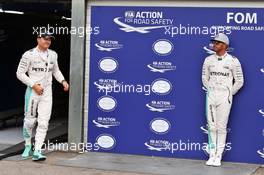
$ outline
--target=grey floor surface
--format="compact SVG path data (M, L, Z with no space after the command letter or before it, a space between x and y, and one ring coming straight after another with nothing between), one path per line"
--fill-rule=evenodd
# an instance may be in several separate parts
M1 175L6 173L8 175L16 174L25 175L32 175L38 172L39 175L54 174L52 175L61 174L66 175L74 174L83 175L81 174L94 175L147 175L145 174L160 175L264 175L264 169L260 165L235 163L224 162L222 167L209 167L204 165L205 161L170 158L152 157L128 155L120 154L100 153L88 152L90 153L81 154L66 152L60 152L55 152L47 153L48 159L44 162L34 162L30 159L22 160L20 155L11 157L0 161Z
M61 160L55 163L58 165L98 169L116 171L123 171L137 173L157 174L168 175L184 175L182 174L192 175L250 175L256 171L261 165L249 164L232 163L224 162L221 167L209 167L204 165L205 161L197 160L178 159L172 158L150 157L143 156L125 155L118 154L98 153L93 153L91 152L89 153L82 154L70 159L66 160Z

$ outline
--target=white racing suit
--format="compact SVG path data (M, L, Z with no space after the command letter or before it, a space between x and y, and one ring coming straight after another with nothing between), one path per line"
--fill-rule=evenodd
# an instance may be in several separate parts
M206 108L208 127L208 138L209 142L210 156L216 156L221 158L223 152L225 148L227 132L227 125L230 111L232 104L232 100L233 96L243 85L244 81L242 69L240 63L238 59L226 53L226 54L220 57L215 54L208 56L205 60L203 65L202 76L202 80L203 84L207 90Z
M24 53L22 57L18 66L16 74L18 79L28 86L26 92L25 96L25 100L24 115L25 115L23 129L23 134L25 141L26 145L32 144L31 143L32 132L37 120L38 124L36 131L35 142L35 150L41 150L41 148L45 139L48 128L52 107L52 74L60 84L64 79L64 78L59 68L57 60L57 54L55 51L48 49L45 56L36 48L34 48ZM40 84L43 89L43 95L38 95L32 88L34 84Z

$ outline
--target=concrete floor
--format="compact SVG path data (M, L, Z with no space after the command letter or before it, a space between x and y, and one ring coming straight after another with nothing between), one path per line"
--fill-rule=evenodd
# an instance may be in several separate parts
M76 174L81 175L134 175L145 175L149 174L156 175L158 174L163 175L180 175L184 174L193 175L241 175L264 175L264 168L259 167L261 165L230 163L224 162L222 167L209 167L204 165L204 161L169 158L151 157L127 155L100 153L89 153L81 154L65 152L52 152L47 154L48 158L45 162L40 163L32 162L30 159L26 160L21 160L20 156L16 156L5 159L0 162L1 175L18 175L16 174L25 175L35 175L36 173L39 175L55 175L59 174L68 175Z
M45 162L39 163L33 162L30 160L22 160L20 155L8 158L0 161L0 174L3 175L35 175L36 173L39 175L62 175L73 175L71 174L86 175L144 175L148 174L157 175L157 174L164 175L183 175L181 174L193 175L264 175L264 167L261 168L260 165L250 164L241 164L224 162L222 167L209 167L204 165L205 161L170 158L152 157L128 155L120 154L100 153L88 152L90 153L81 154L66 152L58 152L47 153L48 158ZM0 131L0 150L1 150L17 143L23 140L22 135L22 127L9 127ZM55 125L51 124L50 127L55 127Z

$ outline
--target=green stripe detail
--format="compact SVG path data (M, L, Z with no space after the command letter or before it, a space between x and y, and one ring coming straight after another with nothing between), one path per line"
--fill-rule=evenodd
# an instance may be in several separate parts
M207 92L206 95L206 106L205 113L208 125L208 140L209 148L210 150L215 148L215 146L212 141L211 132L211 131L208 120L208 96L209 92Z
M25 112L28 112L28 109L30 100L32 93L32 88L28 87L26 91L25 98Z
M23 128L23 134L24 138L29 139L31 137L29 133L28 133L26 128Z
M28 87L27 88L25 96L25 113L26 113L30 110L28 109L29 107L30 100L32 93L32 88ZM31 136L25 127L24 129L23 127L23 135L25 139L27 139L31 138Z

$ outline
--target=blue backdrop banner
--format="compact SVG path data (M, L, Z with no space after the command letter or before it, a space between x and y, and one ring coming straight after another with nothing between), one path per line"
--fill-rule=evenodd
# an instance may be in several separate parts
M210 46L210 39L218 33L226 33L231 41L229 52L240 60L243 69L245 80L243 88L235 95L228 125L228 136L223 161L257 163L262 164L264 160L264 60L262 51L264 34L264 10L256 8L203 8L181 7L170 7L92 6L91 20L90 63L88 130L88 142L92 144L87 148L94 151L142 155L198 159L207 159L207 129L205 111L205 97L206 93L201 83L202 65L205 57L214 53Z

